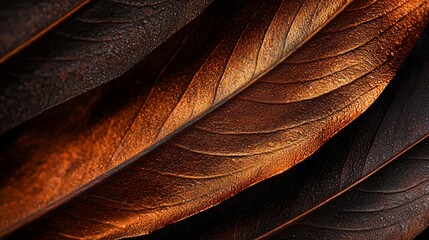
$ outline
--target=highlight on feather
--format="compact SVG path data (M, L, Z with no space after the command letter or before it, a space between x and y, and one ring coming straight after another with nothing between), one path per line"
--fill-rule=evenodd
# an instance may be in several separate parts
M0 236L12 239L113 239L135 237L146 239L359 239L412 239L429 226L427 179L429 120L429 28L429 0L237 0L233 1L91 0L4 0L0 5L0 192Z

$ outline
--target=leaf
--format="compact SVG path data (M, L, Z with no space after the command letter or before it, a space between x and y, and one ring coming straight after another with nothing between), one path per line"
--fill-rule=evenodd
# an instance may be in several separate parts
M392 170L378 170L429 135L427 103L429 99L429 83L428 78L429 64L427 60L429 55L429 28L427 27L421 40L403 66L401 70L379 99L371 106L369 110L337 135L306 161L287 172L267 180L246 190L218 206L183 221L160 230L147 236L148 239L168 239L172 236L181 236L174 239L253 239L277 229L285 229L309 215L318 208L322 208L334 199L348 194L346 191L358 183L366 184L366 178L372 178L376 177L380 187L392 185L386 183L408 179L418 181L422 180L418 176L426 177L427 174L417 175L404 171L382 181L377 177L377 171L388 171ZM429 139L405 154L401 161L410 161L410 154L414 154L419 149L424 149L428 153ZM387 154L380 154L381 158L375 158L374 149L385 149ZM420 221L421 226L413 223L412 227L424 227L425 221ZM382 204L384 200L372 200L372 204ZM389 218L385 221L375 221L374 224L385 224ZM390 237L374 237L370 239L390 239ZM428 169L420 168L412 171L427 171ZM351 223L355 221L344 220L343 223ZM318 236L317 239L334 238ZM392 137L385 137L388 132ZM282 239L289 239L286 237L278 237ZM409 165L414 168L413 162ZM426 194L423 191L417 194ZM402 186L396 183L396 187Z
M48 230L38 227L38 231L49 236L112 238L140 235L194 214L220 202L257 182L286 170L305 158L368 107L390 80L417 38L416 33L423 28L429 5L425 2L396 2L380 1L375 3L362 1L357 2L336 18L330 25L296 53L238 96L177 136L73 200L41 222ZM269 82L278 81L270 90L282 89L284 94L265 94ZM343 41L350 37L365 36L358 42ZM313 97L306 94L310 87L315 88ZM305 76L298 75L302 69L310 69ZM135 146L131 141L124 146L131 149ZM312 46L330 46L316 50ZM276 101L276 105L260 101ZM317 88L331 92L317 92ZM6 192L5 196L10 196L14 192ZM321 83L325 88L315 87ZM40 172L46 174L46 168ZM34 236L40 233L30 233ZM48 173L51 177L56 174ZM317 80L316 73L320 74Z
M102 0L96 2L50 34L24 51L21 55L2 65L0 71L0 110L0 134L14 127L56 105L113 79L119 76L128 70L154 49L200 13L212 1L194 0L185 1L137 0Z
M45 34L50 30L68 18L74 13L79 10L90 2L90 0L68 0L64 1L48 0L35 0L31 1L13 0L3 0L0 4L0 64Z
M400 158L346 193L287 226L283 226L277 231L259 238L262 239L311 239L318 236L322 236L327 239L411 239L425 229L429 224L429 170L429 141L425 141L417 146Z
M425 228L429 223L428 207L427 202L429 197L428 186L429 169L428 160L429 141L425 140L403 156L364 181L335 199L321 206L307 215L303 215L292 222L257 239L411 239ZM295 199L294 195L301 195L297 187L289 187L294 182L301 186L297 179L302 179L300 173L304 173L313 166L306 163L306 168L299 166L300 171L294 171L281 175L248 189L236 198L222 204L223 210L214 212L210 210L178 224L166 228L140 239L205 239L255 239L263 230L268 231L267 226L278 218L283 218L290 206L290 198ZM330 156L329 151L320 152L319 158L309 160L318 167L330 166L322 163ZM315 196L320 192L307 192L304 194ZM337 148L328 147L335 153ZM274 189L263 190L267 187L274 187ZM316 176L309 180L317 180ZM291 188L295 188L295 192L291 192Z
M91 93L44 115L11 134L11 139L4 141L4 151L0 158L3 184L0 190L0 210L3 214L0 220L1 230L5 233L27 222L83 190L151 149L179 129L192 122L229 98L245 87L292 52L322 27L346 5L347 1L337 1L326 4L322 2L305 1L290 3L280 1L270 2L251 1L242 3L240 10L231 17L219 22L221 32L208 32L207 25L214 21L216 26L217 17L209 17L208 23L197 24L198 29L185 31L166 48L173 59L164 59L165 66L160 67L158 53L154 53L154 60L137 67L121 79L129 84L112 84L109 89L97 89ZM246 39L260 39L250 46ZM242 62L242 59L254 59L250 63ZM264 21L260 20L262 16L272 15ZM284 28L276 28L277 24L281 24ZM226 26L235 26L225 31ZM304 25L308 31L301 31ZM117 91L119 85L121 92Z

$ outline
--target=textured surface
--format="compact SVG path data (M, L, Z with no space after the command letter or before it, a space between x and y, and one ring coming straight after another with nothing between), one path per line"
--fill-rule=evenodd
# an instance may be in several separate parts
M353 189L346 192L338 198L303 218L294 221L275 232L265 236L265 239L411 239L429 224L428 205L428 157L429 142L425 140L402 157L378 172ZM338 148L344 145L339 141L345 141L353 135L353 131L349 128L343 136L335 138L312 158L308 159L305 163L287 173L278 176L248 189L238 196L210 210L139 239L254 239L271 230L274 226L294 213L301 211L330 184L335 186L337 182L328 171L336 171L336 153L340 152ZM320 185L315 181L319 181L325 176L331 181L323 180L327 186Z
M429 134L428 117L427 107L429 87L428 75L429 65L427 60L429 55L429 28L427 28L421 41L407 60L402 69L376 102L358 119L332 139L315 154L304 162L287 172L247 189L243 192L216 207L203 212L197 215L148 235L146 239L185 239L254 239L282 225L290 225L318 205L324 205L334 196L358 181L368 176L368 171L373 171L398 156L390 153L401 153L414 144ZM369 160L374 157L372 148L386 149L388 157L378 158L376 164ZM381 139L375 136L382 136L381 132L389 131L396 129L394 137ZM426 224L422 221L410 226L420 228ZM373 204L382 204L385 199L373 199ZM409 173L405 171L394 175L401 177ZM418 219L403 219L405 224ZM423 145L428 146L429 139L418 148L423 149ZM412 171L427 171L427 167ZM400 231L406 233L410 228L404 228ZM315 239L324 239L322 233ZM392 177L391 181L403 181ZM350 222L346 217L342 224ZM424 187L421 193L414 192L413 194L424 194ZM380 181L379 186L386 186ZM383 234L389 234L389 231L384 231ZM422 180L416 176L416 181Z
M272 234L266 235L260 239L315 239L322 235L324 239L411 239L425 229L429 224L429 141L425 141L412 149L403 156L338 198L309 214Z
M5 229L9 229L24 222L51 207L70 194L74 194L86 184L146 150L198 116L236 93L297 48L330 20L348 2L342 1L332 2L328 5L311 1L299 1L293 4L277 1L271 2L249 1L244 4L235 15L221 22L220 31L211 33L206 24L216 25L217 17L212 17L203 24L196 24L198 29L188 30L188 34L182 34L167 48L169 52L163 54L177 56L172 59L167 58L163 61L155 54L153 61L123 77L129 84L119 84L109 89L109 93L103 94L104 89L91 94L74 104L68 104L37 119L24 128L23 133L16 131L13 139L3 145L7 146L0 157L3 183L0 193L0 211L4 213L0 219L0 225ZM269 14L273 17L264 21L260 21L261 17ZM259 40L249 45L247 39L255 40L257 36ZM253 60L250 64L241 60L245 59ZM286 28L276 29L277 23ZM159 66L162 62L166 63L165 68ZM276 18L285 22L276 23ZM276 48L265 46L275 44ZM121 92L117 91L119 85ZM149 85L151 90L147 91Z
M289 168L305 158L368 107L391 79L415 41L427 18L428 3L424 1L357 1L336 18L331 24L293 55L241 94L182 133L77 198L49 217L49 230L41 231L41 235L70 237L107 236L113 237L137 235L149 232L214 205L255 183ZM140 129L137 119L130 129ZM133 149L132 140L126 146ZM317 48L313 46L330 46L327 48ZM41 172L45 174L49 168L45 168ZM119 157L122 150L117 150ZM11 191L4 195L11 196Z
M67 18L73 13L85 6L91 0L4 0L0 2L0 64L8 58L27 45Z
M194 0L174 0L170 1L158 0L99 0L83 11L76 15L69 21L24 51L18 56L0 67L0 110L0 134L13 127L31 118L45 110L117 77L129 69L183 26L198 15L212 1Z
M315 193L321 193L323 188L325 194L314 195L306 198L309 204L302 204L304 201L295 201L296 205L303 205L310 209L318 204L317 199L320 203L326 193L326 199L343 190L392 160L409 148L429 135L429 64L427 60L429 55L429 29L427 28L421 42L414 51L414 53L403 67L403 71L397 76L397 83L389 89L378 103L374 105L364 118L357 122L354 136L343 136L329 155L335 159L331 164L324 165L322 174L317 177L317 183L312 184L311 191ZM410 173L410 175L397 173L389 176L394 185L400 186L401 181L411 185L421 180L420 176L427 177L427 167L419 166L419 162L415 167L412 162L410 166L415 173L422 171L421 175ZM419 223L418 227L422 230L427 222L426 208L420 215L415 212L417 218L411 221L419 222L418 216L424 216L426 220ZM425 151L427 160L428 140L419 146L417 152ZM427 198L427 191L424 187L420 192L414 192L415 196L421 194L423 198ZM380 188L392 186L388 177L383 184L378 184ZM398 207L404 216L410 216L408 212ZM286 226L294 222L297 217L292 220L284 221ZM398 192L400 196L407 197L408 192ZM412 155L403 158L402 162L412 159ZM389 224L388 216L383 224ZM396 232L400 230L396 224ZM413 149L409 154L415 154ZM393 176L398 175L397 181ZM427 208L428 205L419 207ZM311 182L311 178L305 181ZM416 209L409 211L419 210L418 206ZM389 234L388 230L383 234ZM397 238L401 235L397 232ZM345 225L348 220L344 219ZM424 154L420 156L424 159ZM384 203L381 199L379 203ZM407 239L412 237L403 237Z

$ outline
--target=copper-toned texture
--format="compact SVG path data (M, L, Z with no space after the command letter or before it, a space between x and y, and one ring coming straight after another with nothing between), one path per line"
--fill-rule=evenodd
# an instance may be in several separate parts
M15 54L20 50L45 34L51 29L58 25L84 6L90 2L90 0L4 0L0 2L0 64Z
M219 205L185 220L164 228L149 235L145 239L255 239L265 234L278 239L286 239L277 235L276 232L284 232L306 215L327 204L336 197L343 195L346 190L378 171L411 147L428 136L429 132L429 57L429 27L427 27L421 40L394 79L378 99L364 114L334 137L311 157L289 171L247 189L238 195ZM382 227L369 233L380 231L371 238L369 234L365 239L390 239L390 237L383 238L380 234L385 235L401 231L396 235L405 234L410 230L425 227L425 221L420 221L401 230L395 227L389 228L384 232ZM408 172L392 175L392 181L400 181L402 176ZM372 223L377 224L394 223L385 218ZM333 239L321 233L311 239ZM415 219L402 219L402 224L417 220L418 212ZM383 204L383 200L371 199L372 204ZM354 221L347 218L341 221L345 224ZM422 193L413 194L428 194L427 190L421 189ZM360 221L364 224L372 220L368 217L367 221ZM400 194L396 200L402 203ZM385 133L391 133L390 137L385 137ZM415 175L416 180L423 175ZM379 186L385 186L380 180Z
M206 25L199 25L180 41L175 41L168 54L178 57L171 59L167 58L165 68L155 67L160 74L152 74L156 80L151 87L152 78L146 75L154 65L159 66L159 58L155 57L156 63L149 63L147 67L133 71L123 78L134 78L129 85L119 84L104 96L101 90L64 106L57 111L50 112L28 124L21 134L18 130L12 133L16 139L10 141L0 157L3 184L0 190L0 225L3 232L7 232L44 212L80 191L88 184L127 161L134 159L177 130L226 100L254 81L301 45L346 6L347 1L333 1L328 4L323 1L298 1L292 3L288 1L245 1L234 15L222 22L220 32L209 33L208 40L201 43L192 41L208 35Z
M179 1L141 0L98 0L72 17L67 23L59 27L29 47L20 54L4 64L0 68L0 134L35 116L43 111L115 78L127 71L149 53L200 13L212 1L198 0Z
M50 217L51 226L40 233L46 237L123 237L144 234L208 208L258 182L288 169L307 157L338 131L364 111L375 99L389 82L416 41L427 20L429 3L425 1L367 1L361 0L351 5L313 39L261 79L226 104L180 134L69 203ZM206 109L203 95L198 92L185 96L192 87L185 87L170 106L165 96L175 95L176 91L160 91L156 99L164 101L155 105L154 110L133 118L128 133L136 132L140 138L125 135L110 159L111 166L120 159L126 160L135 154L129 154L148 139L158 139L167 135L183 122L181 116L194 116ZM96 168L88 168L90 161L69 168L70 163L55 166L55 159L49 164L31 164L31 159L19 174L12 174L16 188L7 187L2 189L1 195L12 199L13 194L26 193L18 197L23 202L20 206L34 208L34 199L41 195L46 202L46 196L52 196L52 189L71 189L72 181L81 181L100 169L107 170L105 162ZM213 83L217 90L208 95L212 104L222 100L228 94L246 84L245 77L243 81L229 82L230 89L223 90L222 81ZM184 100L192 106L203 106L201 111L196 107L184 108L176 118L169 118L182 105L176 100ZM16 216L16 211L9 211L17 201L9 200L1 210L10 216ZM233 62L235 50L222 69L223 76L230 74L228 64ZM277 8L271 2L253 15ZM151 106L151 95L160 88L153 87L143 107ZM160 119L164 120L153 136L149 134L155 128L143 126L156 126ZM215 61L205 76L216 73ZM150 121L151 112L164 117ZM210 80L205 80L204 91L211 89ZM54 166L63 167L60 171L50 171ZM240 44L233 44L233 50L239 49ZM85 174L78 170L85 165ZM23 147L20 151L14 150L16 154L24 152ZM33 189L47 189L42 193ZM198 78L194 76L190 85L195 82ZM237 70L245 71L249 68L242 67ZM198 68L203 69L208 60ZM34 178L28 177L30 170ZM252 70L259 68L257 63Z

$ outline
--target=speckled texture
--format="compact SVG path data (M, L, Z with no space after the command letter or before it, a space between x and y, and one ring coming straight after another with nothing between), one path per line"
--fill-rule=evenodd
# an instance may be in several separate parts
M67 19L68 15L80 9L87 4L90 0L4 0L0 2L0 64L7 58L14 54L16 50L26 44L39 34L43 33L47 29L57 24L63 20Z
M428 62L429 48L429 27L427 27L424 36L388 87L370 108L356 120L339 133L308 159L292 169L249 188L219 205L187 219L159 230L140 239L254 239L264 235L277 239L288 239L308 237L312 239L335 239L348 236L353 239L386 239L399 238L409 239L429 224L427 197L429 193L425 188L428 183L424 181L428 176L429 144L429 139L410 150L399 160L393 160L405 151L426 137L429 133L427 104L429 100ZM300 221L306 215L314 211L316 206L323 208L337 195L350 194L343 192L374 172L381 171L392 172L385 177L379 177L379 172L368 179L372 184L371 189L383 188L392 193L398 188L397 194L369 194L357 192L357 200L348 203L336 204L323 214L317 214ZM342 220L334 224L330 221L319 221L319 226L329 228L321 231L311 227L307 230L305 224L319 219L330 220L323 216L329 214L333 210L336 215L333 221ZM382 166L393 161L403 161L385 170ZM361 212L337 211L341 209L355 209L360 205ZM388 132L394 129L396 133L388 138L379 133ZM385 151L384 157L376 158ZM336 226L347 226L339 230ZM388 209L383 211L385 202Z
M427 19L429 3L425 1L380 1L357 1L303 47L258 81L226 104L180 134L79 197L51 216L49 230L41 233L53 237L120 237L144 234L203 210L222 201L255 183L286 170L307 157L337 132L364 111L378 96L391 79L418 38L418 34L423 28ZM72 159L74 154L85 157L72 141L69 146L80 151L54 152L45 164L27 164L29 171L46 184L46 175L58 180L50 182L61 190L59 195L52 194L51 190L23 176L15 174L17 186L23 190L15 189L3 195L11 196L16 192L31 192L31 188L46 191L40 196L63 196L85 182L133 157L145 149L144 144L151 144L173 132L187 120L211 106L198 109L194 106L206 106L207 97L212 105L220 102L249 82L259 64L251 59L252 64L235 55L265 56L265 50L256 55L254 45L239 44L247 40L241 36L250 36L257 42L259 29L271 29L262 27L263 21L256 22L250 21L246 26L257 25L234 34L239 38L224 38L208 56L213 56L224 47L233 46L225 62L222 50L219 58L203 58L203 64L190 64L184 75L174 72L166 72L167 80L175 75L175 84L155 85L144 102L128 105L138 113L137 117L131 118L132 124L111 155L109 167L99 158L85 167ZM212 82L208 80L196 92L185 97L192 89L198 75L211 60L212 70L219 66L223 66L211 95L199 94L210 89ZM259 8L250 18L266 12L281 12L276 6L291 7L291 11L297 11L292 5L272 5ZM292 29L301 20L309 19L305 15L319 16L306 11L302 15L298 13L290 25ZM301 29L295 33L279 30L289 36L305 32ZM111 128L99 128L117 137ZM234 77L239 70L243 71L240 80ZM54 167L67 168L65 175ZM192 69L198 70L197 74L187 75ZM82 177L64 178L69 174ZM74 179L75 186L65 179ZM66 167L72 163L78 164L71 168ZM181 100L188 104L181 108ZM168 123L172 114L177 116ZM34 205L21 204L34 209ZM57 158L54 154L69 158ZM27 173L24 166L20 172ZM141 141L144 136L150 141ZM317 3L306 1L310 5Z
M401 240L412 239L429 225L429 141L425 141L412 149L399 159L390 164L363 182L332 201L316 209L309 214L297 220L261 237L260 239L379 239L394 239Z
M211 1L197 0L173 0L169 1L155 0L99 0L89 8L73 17L67 24L63 25L27 49L18 56L0 67L0 125L0 134L13 127L56 105L113 79L124 73L177 31L204 10Z
M0 159L4 164L2 178L17 188L8 186L0 190L3 203L0 208L3 213L0 223L7 229L25 222L80 190L87 184L93 184L96 179L148 150L177 130L232 96L259 77L263 73L255 74L255 68L244 64L240 59L250 59L254 65L257 59L262 59L275 50L278 54L272 64L278 64L280 60L291 53L322 27L346 5L347 1L337 1L317 6L317 2L300 1L281 5L281 1L270 2L249 1L232 16L221 23L220 31L212 32L205 24L199 25L199 29L190 31L190 35L177 40L177 52L173 49L170 54L177 57L170 60L170 55L165 61L167 69L159 68L162 73L151 87L157 75L147 76L152 66L141 69L123 78L131 78L131 84L125 85L118 83L117 87L110 90L110 94L104 95L99 92L92 94L77 104L65 105L61 110L50 113L28 124L27 128L6 151L1 154ZM261 22L261 17L270 14L273 18L276 13L288 16L282 24L295 29L292 33L284 27L280 30L275 29L268 18ZM253 59L258 51L258 46L264 46L266 41L280 43L278 47L259 51L259 58ZM263 41L264 31L271 28L268 33L276 37ZM236 78L234 71L243 73L242 78ZM163 62L156 56L153 61L158 65ZM259 40L248 46L247 39ZM300 12L296 5L302 4L304 10ZM291 18L290 12L298 14L296 18ZM233 82L237 84L226 85L221 82ZM308 25L309 18L314 18L312 24ZM207 41L197 42L193 40L204 40L207 34ZM301 31L303 25L309 31ZM284 42L287 35L290 42ZM223 11L218 11L222 15Z

